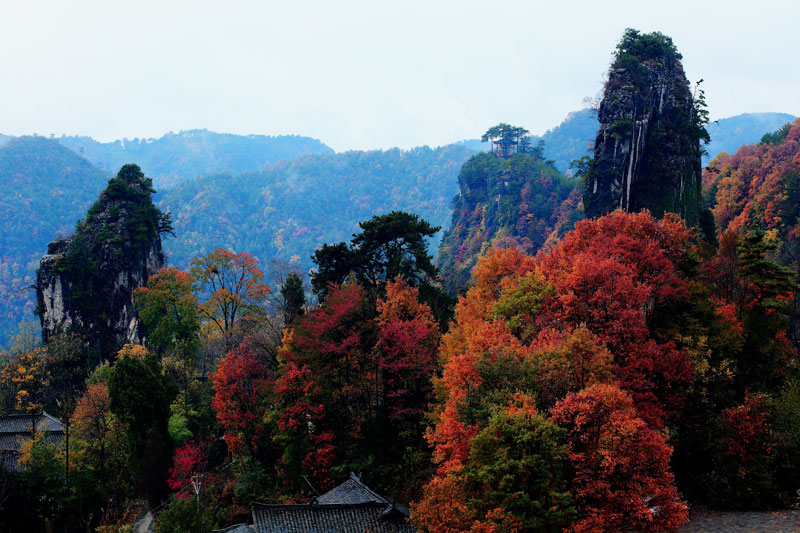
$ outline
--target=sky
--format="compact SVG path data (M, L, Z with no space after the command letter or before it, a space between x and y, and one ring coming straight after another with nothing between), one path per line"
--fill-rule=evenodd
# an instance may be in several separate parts
M443 144L479 136L495 123L507 122L540 134L561 122L569 112L583 108L583 99L599 93L615 47L626 27L669 34L684 57L683 65L691 83L702 79L712 120L747 112L775 111L800 115L800 60L796 47L800 2L788 1L619 1L457 0L283 1L85 1L8 0L0 3L0 134L87 135L102 141L152 137L194 128L237 134L304 135L317 138L338 151Z

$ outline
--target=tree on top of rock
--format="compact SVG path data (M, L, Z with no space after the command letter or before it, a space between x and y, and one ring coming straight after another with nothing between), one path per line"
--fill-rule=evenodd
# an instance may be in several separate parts
M483 134L481 138L482 142L492 142L493 153L500 157L507 158L519 152L519 148L520 144L528 133L528 130L524 128L510 125L505 123L501 123L492 127Z

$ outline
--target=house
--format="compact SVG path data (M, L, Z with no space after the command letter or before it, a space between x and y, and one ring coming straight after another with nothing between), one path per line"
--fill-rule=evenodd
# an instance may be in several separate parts
M318 533L349 532L396 533L412 533L416 530L408 521L409 513L408 508L374 492L362 482L359 477L351 473L350 478L342 484L302 505L275 505L254 503L252 507L253 529L258 533L288 533L301 532Z
M20 471L19 459L24 439L30 439L35 433L43 433L47 442L54 444L58 444L64 436L64 426L61 421L46 412L35 414L12 414L0 416L0 462L7 470Z

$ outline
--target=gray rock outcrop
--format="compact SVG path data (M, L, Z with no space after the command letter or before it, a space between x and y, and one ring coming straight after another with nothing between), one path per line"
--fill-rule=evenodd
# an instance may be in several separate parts
M659 33L641 34L629 29L618 46L616 59L611 68L598 113L600 125L594 148L594 161L584 189L584 206L588 218L597 217L619 208L631 212L647 209L658 218L666 212L677 212L690 225L698 224L701 207L701 140L707 140L707 134L703 126L702 108L695 99L683 70L681 58L670 38Z
M109 187L105 190L71 237L58 239L49 244L47 252L40 261L37 277L37 305L44 343L58 331L70 329L84 337L90 349L99 351L100 357L111 358L125 343L141 343L145 333L138 321L133 299L133 290L146 285L148 278L165 265L159 233L169 230L169 219L153 205L150 197L153 191L150 182L135 165L126 165L117 177L109 181Z

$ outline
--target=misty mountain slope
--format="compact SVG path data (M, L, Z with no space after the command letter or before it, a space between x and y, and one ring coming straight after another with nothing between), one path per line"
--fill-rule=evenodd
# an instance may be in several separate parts
M47 245L55 236L70 233L79 219L104 187L109 177L106 173L56 142L42 137L21 137L10 139L0 150L0 344L5 343L8 334L22 318L33 319L33 292L27 289L34 281L33 275L39 259L45 253Z
M55 139L60 143L78 153L100 168L114 172L127 163L137 163L153 181L156 188L170 186L199 176L226 173L235 174L262 169L266 165L314 153L332 153L333 150L318 140L307 137L288 135L274 137L262 135L239 135L216 133L204 129L170 133L156 139L119 140L107 143L101 143L89 137L65 136Z
M289 260L304 270L311 267L310 256L321 244L348 240L359 222L393 210L414 212L434 225L443 226L449 222L451 199L457 191L457 176L461 165L474 153L466 146L450 145L434 149L422 147L407 151L396 149L377 151L309 155L289 162L281 162L263 171L234 176L222 175L198 179L164 191L158 199L159 208L172 213L177 238L164 240L169 263L186 266L192 258L219 246L252 253L264 262L274 257ZM438 245L438 237L431 247L435 250Z
M708 158L704 161L706 163L721 152L734 153L743 145L757 143L763 135L772 132L793 121L797 117L784 113L745 113L709 123L707 129L712 140L706 147L709 154Z

